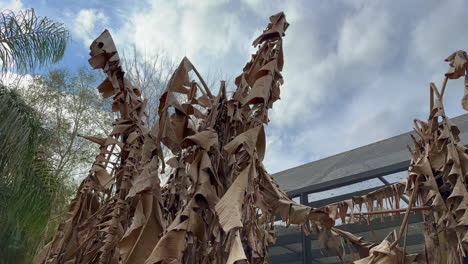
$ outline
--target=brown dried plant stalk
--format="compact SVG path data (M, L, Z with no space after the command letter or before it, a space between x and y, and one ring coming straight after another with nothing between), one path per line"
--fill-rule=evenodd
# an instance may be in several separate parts
M36 263L186 263L189 259L193 263L232 263L239 261L258 263L268 262L268 243L274 241L273 223L277 212L291 224L303 224L309 220L317 221L318 226L331 225L331 220L325 212L294 203L273 181L262 165L265 149L264 124L268 123L268 111L279 97L279 87L282 82L281 72L283 64L282 38L288 25L284 13L271 16L269 27L252 43L259 48L235 83L238 89L229 100L222 81L217 96L213 96L190 61L185 57L170 80L165 93L160 98L158 125L150 129L145 127L142 121L145 105L139 91L125 79L117 52L109 32L106 31L91 44L90 65L104 70L108 77L98 88L105 98L113 96L113 110L121 114L108 138L85 137L100 145L100 152L87 178L83 181L64 221L60 226L55 237L36 258ZM168 184L161 190L158 175L167 163L172 169ZM166 163L163 155L163 146L171 151L172 156ZM189 71L195 71L202 86L189 78Z

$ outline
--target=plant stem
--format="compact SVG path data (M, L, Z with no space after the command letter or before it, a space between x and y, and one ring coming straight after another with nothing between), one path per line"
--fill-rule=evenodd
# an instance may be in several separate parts
M442 98L444 94L448 80L448 77L445 77L442 88L440 96Z

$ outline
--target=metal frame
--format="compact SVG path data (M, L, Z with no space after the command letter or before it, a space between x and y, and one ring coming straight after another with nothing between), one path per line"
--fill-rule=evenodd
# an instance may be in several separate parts
M327 182L288 192L289 197L300 197L300 203L310 206L316 207L347 199L353 196L362 195L382 187L375 187L346 194L318 201L308 202L308 194L318 192L329 190L336 188L377 178L386 185L392 184L386 180L383 176L407 170L410 160L398 163L346 177L342 179ZM271 257L273 263L286 263L299 260L298 258L302 259L302 263L321 263L313 256L323 256L323 251L318 249L311 249L312 241L318 238L312 235L307 236L302 229L301 232L292 233L285 236L280 236L274 246L283 247L293 252ZM381 224L380 220L372 222L372 230L378 230L383 228L398 227L401 223L401 219L396 220L392 219L388 219ZM369 227L366 225L347 224L340 227L342 229L349 232L356 233L369 231ZM408 236L408 245L415 245L421 242L423 238L421 234L417 235ZM302 253L297 252L287 247L287 244L302 243ZM410 215L410 223L415 223L423 221L420 214ZM336 256L335 252L330 252L329 256ZM402 197L402 200L407 201L406 197Z
M367 180L376 178L381 177L395 173L404 171L408 169L410 163L410 159L405 161L394 164L355 174L347 176L342 178L329 181L317 184L294 190L287 192L287 194L291 197L299 196L303 194L307 195L310 193L324 191L348 185L361 182Z

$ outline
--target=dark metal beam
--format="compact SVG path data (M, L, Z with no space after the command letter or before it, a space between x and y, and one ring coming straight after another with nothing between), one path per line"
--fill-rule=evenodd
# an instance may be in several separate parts
M297 254L302 254L302 252L300 252L291 248L287 245L276 245L280 247L285 248L285 249Z
M286 254L276 255L272 257L271 258L272 262L275 263L286 263L294 261L298 261L299 254L293 253L288 253ZM319 261L321 259L319 258L332 257L337 256L335 250L334 250L330 248L328 251L323 249L312 249L311 252L311 257ZM414 234L412 235L408 235L407 240L407 246L417 245L422 243L424 241L424 237L423 234ZM310 261L308 262L302 262L305 263L310 263ZM325 253L326 255L323 254Z
M305 264L302 259L302 254L290 253L286 254L277 255L273 256L270 256L270 259L273 264L281 264L295 262L301 262Z
M380 217L375 217L371 222L371 226L368 226L364 220L361 224L358 223L342 225L336 227L344 231L350 232L355 234L373 231L375 232L381 229L388 228L396 228L400 226L403 219L403 214L399 217L393 216L395 217L388 216L384 217L384 222L381 221ZM290 232L292 233L283 234L278 237L276 243L271 245L278 246L299 243L301 243L302 239L302 232ZM421 213L411 213L408 220L408 224L413 224L417 223L422 222L422 217ZM306 236L307 240L317 240L318 238L315 234L310 234L312 235Z
M302 232L292 232L290 233L284 234L277 237L276 243L270 245L273 246L279 246L291 244L302 243ZM310 239L310 236L306 236L306 237Z
M378 186L380 187L369 188L371 189L362 190L346 194L341 195L330 198L312 202L308 202L306 205L316 208L336 202L348 199L354 196L358 196L366 194L377 189L382 188L382 186ZM280 214L278 213L277 212L276 219L277 220L281 220ZM291 199L298 197L297 195L296 197L292 197ZM309 196L305 194L306 198Z
M401 162L382 167L367 171L351 175L341 178L325 182L312 185L287 192L290 197L299 195L302 193L307 194L313 192L325 191L330 189L344 186L356 183L370 179L395 173L407 170L411 161L408 158L408 160Z
M354 196L360 196L368 193L375 190L382 188L382 186L378 186L380 187L375 187L368 189L353 192L329 198L311 202L307 205L316 208L318 208L326 205L341 201L348 199L349 199Z
M379 176L378 179L384 183L384 184L388 186L389 185L391 185L391 183L387 181L384 177L385 176Z

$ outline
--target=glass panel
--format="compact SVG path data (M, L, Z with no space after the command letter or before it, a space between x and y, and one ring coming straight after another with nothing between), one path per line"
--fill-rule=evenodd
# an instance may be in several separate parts
M293 200L293 201L297 203L300 203L300 197L298 196L291 199Z

